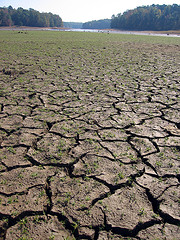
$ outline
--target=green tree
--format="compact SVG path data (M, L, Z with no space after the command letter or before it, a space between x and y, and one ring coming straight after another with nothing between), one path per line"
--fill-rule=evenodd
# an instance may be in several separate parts
M42 27L62 27L63 25L62 20L60 17L60 16L50 13L41 13L31 8L28 10L26 10L20 7L17 10L12 8L12 6L7 7L9 8L0 8L0 26L7 26L16 25L20 26L25 25L23 26Z
M179 30L180 28L180 5L175 4L171 5L156 5L152 4L154 5L148 6L138 7L138 8L124 12L123 14L118 14L117 16L113 15L111 21L111 28L113 28L125 30Z

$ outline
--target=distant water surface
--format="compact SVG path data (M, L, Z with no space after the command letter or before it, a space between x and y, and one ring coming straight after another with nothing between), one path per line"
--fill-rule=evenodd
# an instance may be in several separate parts
M90 29L50 29L48 30L59 31L66 31L71 32L69 31L80 32L94 32L98 33L96 32L103 33L108 33L125 34L142 35L159 36L176 37L180 37L180 35L175 34L157 33L151 32L153 33L149 32L133 31L128 31L112 30L106 30Z

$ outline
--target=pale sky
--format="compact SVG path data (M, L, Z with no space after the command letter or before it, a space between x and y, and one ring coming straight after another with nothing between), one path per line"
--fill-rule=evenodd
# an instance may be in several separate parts
M108 18L110 19L113 14L123 13L125 11L129 9L133 9L139 6L156 4L160 4L160 5L164 4L168 5L169 4L180 4L180 0L121 0L64 0L0 0L0 7L8 7L10 4L14 8L23 7L21 8L27 9L32 8L41 12L52 12L53 14L57 14L61 17L64 22L83 22Z

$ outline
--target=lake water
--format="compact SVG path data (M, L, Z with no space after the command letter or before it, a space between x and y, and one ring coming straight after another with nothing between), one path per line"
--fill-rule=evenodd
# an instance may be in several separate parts
M166 34L150 32L133 31L128 31L112 30L106 30L90 29L47 29L50 31L58 31L75 32L89 32L102 33L106 33L110 34L109 33L120 34L124 34L141 35L154 36L158 36L175 37L180 37L180 35L174 34Z

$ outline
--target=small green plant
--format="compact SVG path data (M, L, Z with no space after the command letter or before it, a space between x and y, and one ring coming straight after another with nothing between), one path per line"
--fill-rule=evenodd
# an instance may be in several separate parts
M11 204L13 201L11 196L7 201L7 204Z
M35 173L35 172L31 174L31 177L35 177L34 178L38 176L38 173Z
M5 185L7 184L7 180L6 179L2 179L4 180L1 180L0 184Z
M153 214L152 217L156 219L160 216L157 214Z
M162 166L162 162L160 161L156 161L156 165L157 167L161 167Z
M145 216L146 214L144 207L143 209L142 207L139 211L138 215L141 216Z
M65 194L66 198L65 196L64 203L67 204L68 204L71 198L71 193L69 192Z
M169 162L168 164L169 168L171 168L175 165L173 163Z
M78 227L78 223L74 222L73 223L73 233Z
M33 220L33 222L38 224L39 222L40 224L41 219L40 221L40 216L36 215Z
M25 218L20 220L19 224L21 225L19 226L25 226L27 223L27 218L25 216Z
M12 212L13 217L14 216L17 216L18 215L18 211L16 211Z
M24 234L28 234L27 233L28 230L26 225L27 223L27 219L25 216L25 218L20 220L19 223L20 228L22 233Z
M18 178L22 179L24 177L21 172L18 174Z
M11 153L16 154L16 152L14 148L12 147L7 147L7 150Z
M32 240L34 239L24 236L23 236L18 239L19 240Z
M64 237L64 240L69 240L71 238L69 237Z
M43 189L39 194L39 198L45 195L45 191Z
M149 147L148 147L144 150L147 152L151 150L153 148Z
M119 179L123 179L124 177L123 173L121 172L119 172L118 175Z
M52 234L49 238L49 240L54 240L55 238L56 237Z

